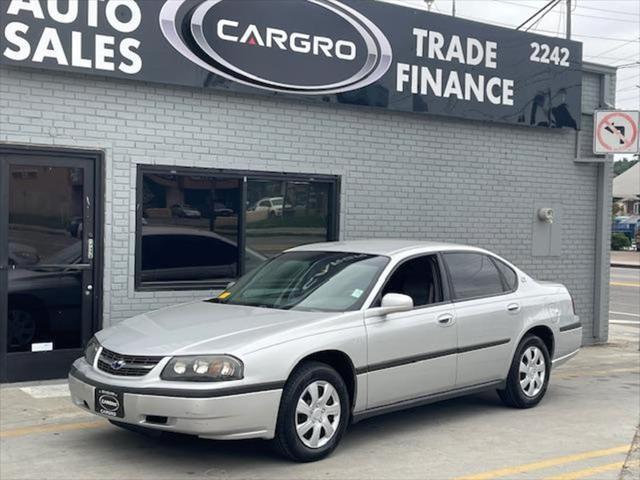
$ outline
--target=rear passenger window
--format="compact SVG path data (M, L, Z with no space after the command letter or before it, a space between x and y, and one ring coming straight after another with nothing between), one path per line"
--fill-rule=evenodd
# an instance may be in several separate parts
M494 258L494 261L503 276L506 286L507 291L511 291L516 289L517 285L517 276L515 272L507 265L499 260Z
M444 256L452 281L455 298L459 300L494 295L503 293L504 289L500 274L497 268L491 259L486 255L474 253L446 253Z

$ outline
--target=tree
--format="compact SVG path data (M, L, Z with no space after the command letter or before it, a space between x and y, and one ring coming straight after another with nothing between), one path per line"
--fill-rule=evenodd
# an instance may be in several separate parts
M623 173L640 161L640 154L635 154L633 159L625 158L621 160L615 161L613 165L614 172L614 176L617 176Z
M626 249L631 246L631 242L629 238L623 233L619 232L612 233L611 242L611 249L616 251Z

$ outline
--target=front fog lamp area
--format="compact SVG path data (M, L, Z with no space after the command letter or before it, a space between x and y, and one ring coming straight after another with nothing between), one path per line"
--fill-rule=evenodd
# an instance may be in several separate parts
M165 380L178 381L215 381L238 380L243 378L243 365L241 361L233 357L217 355L215 356L200 356L178 357L172 358L162 371L161 378Z
M97 352L100 346L99 342L98 342L94 336L87 344L84 355L86 360L89 365L93 365Z

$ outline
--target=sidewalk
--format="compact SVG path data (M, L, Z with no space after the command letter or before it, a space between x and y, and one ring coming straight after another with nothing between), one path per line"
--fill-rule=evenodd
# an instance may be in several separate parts
M639 268L640 268L640 252L624 251L612 251L611 256L610 263L612 267Z

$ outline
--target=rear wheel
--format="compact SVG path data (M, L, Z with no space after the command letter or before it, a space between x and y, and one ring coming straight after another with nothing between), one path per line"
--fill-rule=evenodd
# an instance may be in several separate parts
M504 390L498 390L499 396L506 405L517 408L530 408L538 404L544 396L548 386L551 363L548 350L544 342L538 337L534 335L527 335L522 341L515 353Z
M275 442L280 451L289 458L301 462L316 461L329 455L337 446L349 422L350 412L348 391L342 377L332 368L320 362L309 362L296 369L286 384L280 406Z

